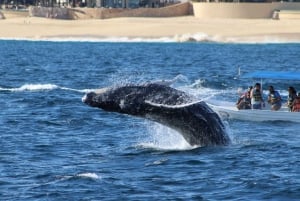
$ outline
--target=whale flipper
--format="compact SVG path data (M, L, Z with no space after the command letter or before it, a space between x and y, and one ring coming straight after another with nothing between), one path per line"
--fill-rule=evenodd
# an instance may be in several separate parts
M211 109L203 101L180 105L167 105L151 103L146 101L147 108L145 109L147 114L145 118L159 123L169 127L179 132L190 145L210 145L227 144L229 140L228 135L219 135L225 132L225 127L223 123L217 114Z

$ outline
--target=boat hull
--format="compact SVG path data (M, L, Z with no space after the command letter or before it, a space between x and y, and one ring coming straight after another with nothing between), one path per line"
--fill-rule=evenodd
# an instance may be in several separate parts
M238 110L237 108L228 106L220 106L211 104L207 104L224 119L234 119L248 121L283 121L296 122L300 123L300 112L289 112L286 107L278 111L274 111L267 109L257 110L253 109L245 110Z

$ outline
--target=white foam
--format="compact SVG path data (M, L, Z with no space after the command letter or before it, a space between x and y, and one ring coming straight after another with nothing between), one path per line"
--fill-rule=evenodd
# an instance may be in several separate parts
M25 84L20 87L14 88L6 88L0 87L0 91L20 92L25 91L45 91L45 90L49 91L59 89L71 91L74 91L82 93L87 93L93 91L97 91L97 89L74 89L65 87L61 87L55 84Z
M83 93L87 93L95 91L97 89L75 89L64 87L59 87L60 89L65 90L78 92Z
M162 159L161 159L148 163L145 164L145 166L150 166L161 165L168 161L168 159L164 158Z
M148 148L158 150L189 150L199 147L197 146L191 146L179 133L172 129L157 123L149 122L148 126L148 130L147 135L148 133L148 137L146 140L142 140L145 141L138 144L144 148Z
M207 35L209 34L198 32L200 33L195 33L191 34L189 33L167 37L107 37L85 36L70 36L46 37L24 38L0 38L0 40L14 40L35 41L39 41L62 42L111 42L120 43L118 42L127 43L125 42L132 43L138 43L142 42L149 43L169 43L180 42L178 43L187 42L206 42L229 43L235 43L258 44L263 44L268 43L272 44L283 43L300 43L300 39L294 39L282 36L274 36L270 35L262 36L256 36L234 37L224 37L217 35Z
M78 174L75 176L80 177L94 179L101 179L101 176L100 176L95 173L82 173Z
M1 88L1 90L6 90L14 92L25 91L33 91L50 90L57 89L58 87L57 85L53 84L25 84L18 88Z
M205 33L198 33L192 34L186 33L188 34L179 35L175 35L174 38L175 41L173 42L224 42L221 37L217 36L218 35L212 36L211 36Z
M56 183L56 182L68 180L76 178L90 179L97 180L102 179L100 178L103 178L95 173L91 173L87 172L85 173L81 173L74 175L73 175L57 176L58 180L53 181L55 182L50 182L47 184L52 183Z
M276 44L293 43L300 43L300 40L298 39L293 39L288 37L274 36L268 35L264 35L266 36L257 36L239 37L229 37L224 40L224 43L235 43L254 44Z

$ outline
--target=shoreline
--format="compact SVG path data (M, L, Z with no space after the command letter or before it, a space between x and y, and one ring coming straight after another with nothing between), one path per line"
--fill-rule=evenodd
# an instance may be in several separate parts
M66 40L70 39L91 40L121 40L126 38L130 41L147 40L159 41L164 39L177 42L194 41L231 42L247 42L251 43L276 42L300 42L300 20L282 20L260 19L200 19L193 16L186 16L182 17L158 18L117 18L101 20L102 19L74 20L62 20L33 17L14 17L0 20L0 39L49 40L56 38Z
M178 35L167 37L168 36L158 37L140 37L116 36L112 37L108 36L101 36L85 35L81 36L77 35L76 36L68 35L70 36L65 35L61 36L61 35L56 36L38 37L0 37L0 41L3 40L28 41L37 41L60 42L94 42L129 43L173 43L196 42L215 43L219 43L244 44L284 44L289 43L296 44L300 44L300 38L296 35L292 34L292 37L288 37L291 36L287 34L279 35L260 35L256 36L252 35L251 36L235 37L230 37L210 36L203 33L197 33L195 34L188 34Z

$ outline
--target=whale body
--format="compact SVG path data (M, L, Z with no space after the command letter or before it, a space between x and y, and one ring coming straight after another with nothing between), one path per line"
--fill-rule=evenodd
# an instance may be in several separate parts
M149 84L137 85L130 85L106 88L87 93L82 99L83 102L92 107L97 107L107 111L131 115L151 120L171 128L179 132L190 145L204 146L219 145L226 145L230 143L230 139L226 132L225 126L219 116L203 101L199 101L185 92L172 88L172 87L155 83L147 83Z

